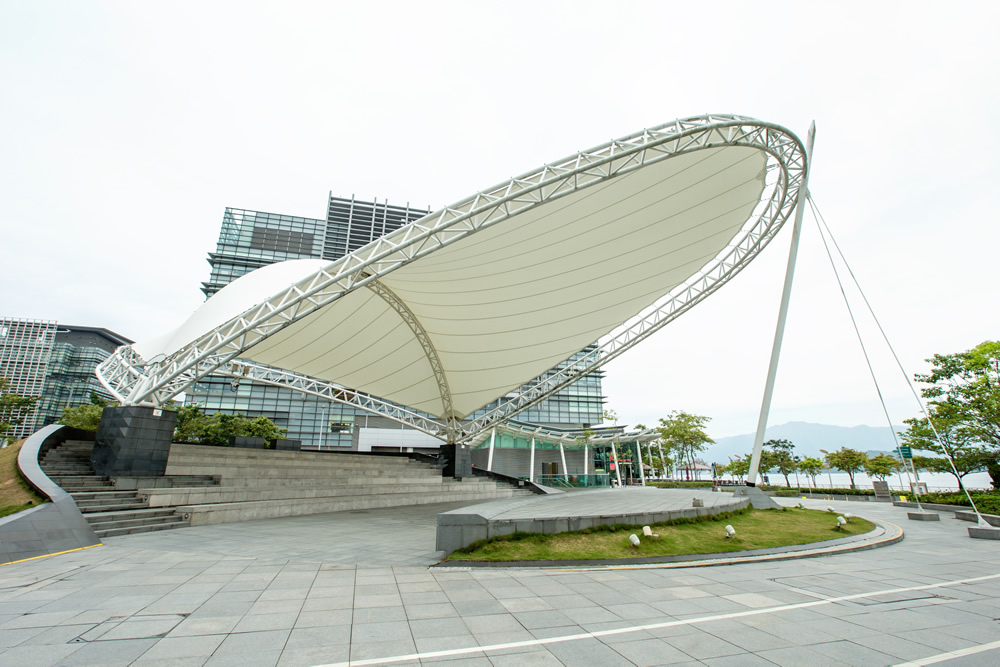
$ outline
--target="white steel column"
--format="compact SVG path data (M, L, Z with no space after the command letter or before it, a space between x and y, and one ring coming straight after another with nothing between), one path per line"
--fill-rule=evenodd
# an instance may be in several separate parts
M639 469L640 475L640 481L642 486L645 486L644 463L642 459L641 444L638 440L635 443Z
M489 450L487 467L487 471L492 471L492 467L494 455L494 451L496 431L496 427L493 428L491 432Z
M747 486L755 486L761 457L764 434L766 429L783 336L796 260L806 199L808 192L808 179L812 161L815 132L815 121L810 127L807 139L806 154L806 170L799 188L790 249L778 318L769 367L747 480Z
M611 448L617 482L619 489L622 485L620 471L620 467L617 456L616 446L615 442L611 442Z
M534 482L534 476L535 454L535 439L534 434L531 439L530 448L530 460L529 481Z
M583 474L584 476L588 475L588 445L584 443L583 453L584 457Z
M562 474L568 476L568 472L563 444L560 440L559 446L562 465Z
M666 464L665 459L662 448L662 444L658 441L657 443L661 460L661 473L664 478L666 477Z

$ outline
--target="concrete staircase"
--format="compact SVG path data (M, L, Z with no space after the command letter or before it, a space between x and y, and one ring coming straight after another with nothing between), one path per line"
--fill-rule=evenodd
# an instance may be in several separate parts
M68 441L45 452L39 464L47 476L72 496L82 514L98 537L102 538L135 533L163 530L190 525L189 518L174 507L162 507L150 508L145 496L142 492L133 488L125 490L119 489L114 480L96 475L90 464L93 441ZM202 486L216 483L211 477L191 479L188 483Z
M279 451L175 444L171 447L166 474L212 476L220 481L219 486L199 488L141 488L151 507L173 507L190 516L191 526L340 511L460 501L479 502L532 494L481 476L457 480L442 476L440 469L402 457L371 456L360 454Z

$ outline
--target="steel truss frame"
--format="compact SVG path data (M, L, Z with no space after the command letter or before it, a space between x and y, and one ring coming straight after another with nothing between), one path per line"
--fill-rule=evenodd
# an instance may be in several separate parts
M698 273L646 311L625 324L583 359L532 384L482 417L462 424L463 434L457 434L453 419L449 437L464 439L524 411L626 351L701 301L740 271L770 241L793 210L807 166L805 152L797 137L782 127L743 116L711 115L678 120L604 144L512 179L413 222L332 263L306 279L220 325L165 358L145 360L130 346L120 348L95 370L99 379L121 403L160 405L188 388L192 383L238 358L240 353L347 294L365 286L377 290L377 279L408 263L541 204L674 156L706 149L733 146L755 147L770 156L768 172L777 176L738 239ZM451 396L439 380L439 387Z
M438 420L405 407L332 383L258 363L240 360L229 363L217 370L215 374L233 378L235 383L245 380L288 388L307 394L353 407L392 420L446 442L452 434L448 423ZM505 431L521 435L534 436L542 435L548 440L571 444L578 444L579 433L560 431L551 431L542 426L506 422L500 427ZM639 432L631 433L612 432L591 434L586 442L590 445L603 445L625 438L645 442L659 438L659 433L654 428ZM474 447L486 439L489 428L473 433L462 431L463 442Z

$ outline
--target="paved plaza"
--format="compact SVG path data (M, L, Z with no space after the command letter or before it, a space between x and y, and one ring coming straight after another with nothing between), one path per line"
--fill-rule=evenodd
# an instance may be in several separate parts
M905 509L885 504L805 501L809 507L834 507L904 528L904 541L878 549L808 558L715 566L658 566L534 569L434 568L435 515L456 504L339 513L190 528L108 539L102 547L0 567L0 665L315 665L338 664L563 665L993 665L1000 664L1000 544L967 538L968 524L943 515L941 522L907 522Z

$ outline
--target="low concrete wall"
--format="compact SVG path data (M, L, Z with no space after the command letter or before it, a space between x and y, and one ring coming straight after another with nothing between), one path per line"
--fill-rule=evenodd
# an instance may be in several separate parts
M570 516L546 516L544 506L537 503L538 496L459 509L439 514L437 518L436 549L447 554L480 540L511 534L518 531L551 534L581 530L598 526L605 526L618 524L649 525L681 518L691 518L744 509L751 503L748 497L736 498L727 496L725 501L710 498L706 492L702 499L708 501L708 506L658 510L652 509L607 513L600 511L588 511L583 507L578 514ZM511 508L539 507L539 515L531 517L503 517Z
M0 565L92 546L100 545L101 541L87 523L72 497L45 475L38 464L39 455L43 450L67 439L79 437L79 432L61 425L52 425L43 428L28 438L18 455L18 467L26 481L40 494L50 499L49 503L0 519Z

